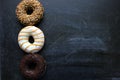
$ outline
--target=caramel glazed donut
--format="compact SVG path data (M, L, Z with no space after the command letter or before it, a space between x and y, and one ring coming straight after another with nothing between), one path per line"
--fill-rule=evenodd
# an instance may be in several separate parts
M41 18L42 20L43 17L44 9L41 3L37 0L22 0L18 5L16 9L16 13L17 17L21 23L27 26L32 26L39 22Z
M18 43L21 49L28 53L35 53L42 49L43 45L44 45L44 41L45 41L43 32L38 28L34 26L28 26L24 28L19 32L18 39ZM29 42L29 37L32 36L34 40L34 42L32 43Z

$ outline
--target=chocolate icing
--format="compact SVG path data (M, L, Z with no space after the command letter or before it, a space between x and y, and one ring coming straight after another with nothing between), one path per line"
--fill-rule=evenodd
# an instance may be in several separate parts
M27 78L30 79L37 79L40 75L40 77L44 74L46 67L46 63L43 57L37 54L27 54L29 55L25 55L21 61L20 66L21 73Z

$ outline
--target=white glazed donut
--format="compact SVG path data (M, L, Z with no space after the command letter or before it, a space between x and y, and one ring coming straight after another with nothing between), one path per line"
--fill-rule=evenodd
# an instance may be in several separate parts
M43 45L44 45L44 41L45 41L43 32L38 28L34 26L28 26L24 28L20 31L20 32L18 36L18 42L21 49L28 53L35 53L42 49ZM32 43L29 42L29 37L32 36L34 40L34 42Z

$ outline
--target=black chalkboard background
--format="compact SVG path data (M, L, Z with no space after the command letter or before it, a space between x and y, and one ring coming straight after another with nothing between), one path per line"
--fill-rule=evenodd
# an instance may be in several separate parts
M40 24L35 25L42 29L45 35L46 39L45 45L42 51L38 52L38 54L40 54L46 59L47 63L47 67L46 74L40 79L38 80L120 80L120 5L120 0L40 0L40 1L43 5L45 9L44 19L39 23ZM16 7L21 0L1 0L2 2L1 10L0 11L2 11L2 21L0 20L2 26L0 26L0 31L1 35L0 44L1 42L0 51L2 60L1 65L1 76L2 76L1 80L25 80L23 76L21 74L19 70L19 65L20 61L25 54L19 47L18 45L17 38L19 32L24 26L19 23L17 18L16 17L15 11Z

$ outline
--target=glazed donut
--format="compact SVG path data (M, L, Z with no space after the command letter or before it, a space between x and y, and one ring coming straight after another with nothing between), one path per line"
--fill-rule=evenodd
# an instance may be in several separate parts
M45 41L43 32L38 28L34 26L28 26L24 28L19 32L18 37L18 43L21 49L28 53L35 53L42 49L43 45L44 45L44 41ZM29 37L32 36L34 40L34 42L32 43L29 42Z
M27 26L32 26L39 22L40 20L41 19L42 19L44 11L44 9L41 3L37 0L22 0L18 5L16 9L16 13L17 17L21 23Z
M45 72L46 68L46 62L43 57L37 54L29 54L25 56L24 56L20 63L20 69L21 73L25 76L24 77L31 79L35 79L34 80L38 78L39 76L42 77L42 76Z

